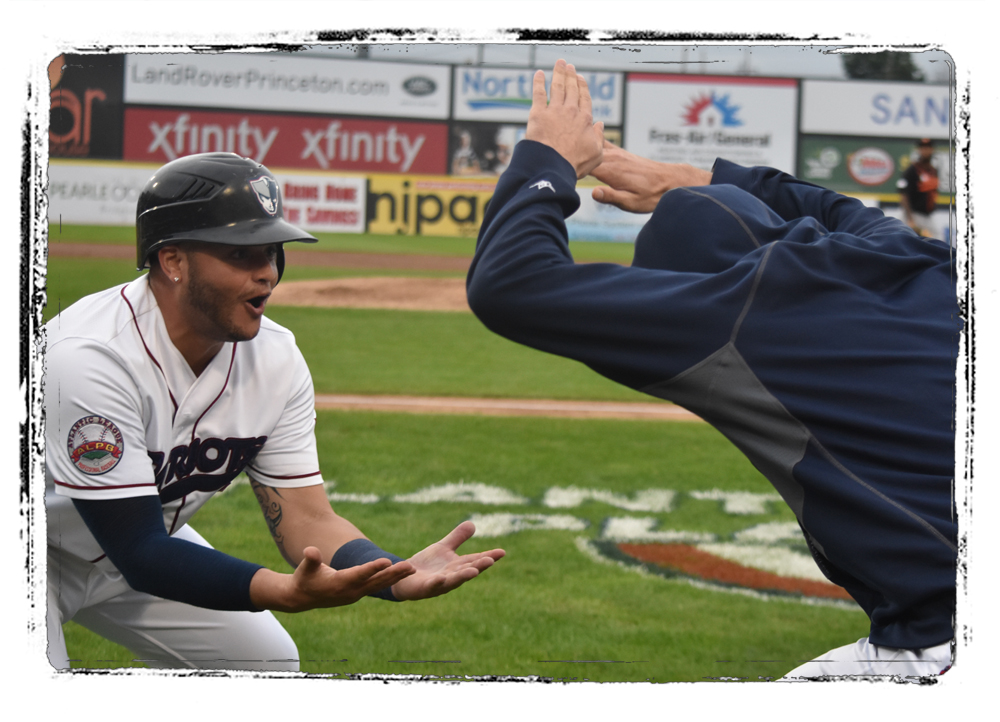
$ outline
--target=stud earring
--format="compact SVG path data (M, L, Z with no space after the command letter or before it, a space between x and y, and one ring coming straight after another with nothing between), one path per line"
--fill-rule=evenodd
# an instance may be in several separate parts
M175 283L180 281L180 278L178 277L174 277L173 279Z

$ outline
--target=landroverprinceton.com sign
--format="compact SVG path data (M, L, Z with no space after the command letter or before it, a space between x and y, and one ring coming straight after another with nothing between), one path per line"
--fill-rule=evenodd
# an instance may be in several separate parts
M133 54L125 57L124 100L126 104L222 108L429 119L447 120L449 109L451 73L447 66L277 55L268 53L192 54Z
M661 162L686 163L709 170L717 157L721 157L743 165L763 165L794 173L795 159L797 81L793 79L644 74L630 74L626 89L626 106L628 111L624 128L624 145L629 152Z

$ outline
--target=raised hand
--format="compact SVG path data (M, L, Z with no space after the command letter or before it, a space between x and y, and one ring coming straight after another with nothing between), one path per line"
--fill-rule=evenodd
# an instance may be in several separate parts
M592 192L593 200L615 206L624 210L637 213L651 213L664 193L675 188L711 184L712 173L686 164L661 163L635 155L604 140L603 161L589 173L609 187L596 187Z
M400 601L430 598L444 594L477 576L505 556L505 550L499 549L464 555L457 555L457 548L475 534L475 524L466 520L440 541L432 544L407 560L416 572L391 586L393 594Z
M600 164L603 144L603 122L594 123L592 115L592 101L586 81L582 76L577 75L573 66L560 59L555 64L550 90L550 97L546 97L544 71L539 70L534 74L532 103L524 138L546 144L554 149L574 167L578 178L584 177Z

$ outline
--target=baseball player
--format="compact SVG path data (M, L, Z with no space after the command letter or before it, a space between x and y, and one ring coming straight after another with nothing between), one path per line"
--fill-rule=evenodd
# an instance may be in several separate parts
M815 560L829 579L847 590L870 617L870 635L789 672L788 680L844 675L936 676L950 666L955 606L957 534L953 505L955 376L961 322L949 246L923 239L902 223L856 201L767 168L744 168L719 158L711 171L639 158L603 141L601 125L592 123L587 85L571 66L557 62L547 101L543 73L537 73L526 136L500 179L483 224L468 277L468 299L476 315L495 332L529 346L579 360L610 379L689 408L727 436L771 482L796 515ZM589 173L608 185L592 191L596 200L653 216L637 236L633 266L573 263L563 219L579 207L575 181Z
M944 237L933 216L936 207L939 184L939 172L932 163L934 152L934 141L929 138L922 138L917 144L917 157L906 169L897 183L897 187L900 192L899 202L903 213L903 218L907 225L923 237L940 238Z
M187 156L161 167L145 185L137 205L137 265L150 271L131 282L84 298L48 322L45 388L49 659L56 669L69 667L61 625L71 619L130 650L153 667L298 670L297 646L268 610L291 612L350 604L369 594L401 602L444 594L481 573L505 555L501 549L460 556L455 550L475 532L469 521L406 561L382 550L331 508L324 491L314 435L314 395L310 373L291 333L263 316L268 297L283 272L285 242L317 240L284 221L278 184L266 167L232 153ZM247 472L275 543L295 572L284 575L214 550L187 524L198 508L242 473Z

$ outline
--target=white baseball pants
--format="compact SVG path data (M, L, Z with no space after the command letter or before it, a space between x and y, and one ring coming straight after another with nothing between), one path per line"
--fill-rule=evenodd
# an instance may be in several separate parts
M132 651L138 660L154 668L227 669L267 671L299 671L297 646L270 611L257 613L210 610L134 591L117 570L110 572L51 547L48 554L48 656L53 667L64 670L70 667L62 624L71 620L103 637ZM186 525L174 536L206 546L211 546L196 532Z

